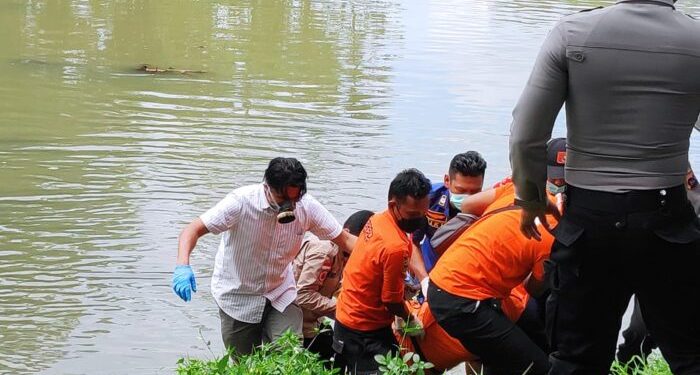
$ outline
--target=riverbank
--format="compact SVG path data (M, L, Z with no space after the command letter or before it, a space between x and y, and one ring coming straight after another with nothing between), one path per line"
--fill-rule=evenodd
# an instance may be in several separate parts
M320 375L329 375L340 374L339 369L330 368L329 362L322 360L315 354L299 346L301 342L294 334L287 332L277 342L264 344L252 354L243 356L235 363L231 362L229 354L206 360L190 358L181 358L177 363L177 375L265 375L269 374ZM380 369L382 375L417 375L430 374L429 369L433 366L428 362L423 362L415 353L408 353L402 356L378 356L377 359L382 365ZM635 356L629 363L625 364L616 361L611 365L610 375L672 375L668 365L659 354L654 353L646 360ZM462 367L443 372L450 375L466 374ZM477 375L476 371L467 375Z

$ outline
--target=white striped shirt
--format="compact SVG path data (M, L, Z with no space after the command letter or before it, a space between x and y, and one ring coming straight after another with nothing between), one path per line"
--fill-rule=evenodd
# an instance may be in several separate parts
M299 250L306 231L310 231L320 238L328 240L336 238L341 233L342 228L335 218L316 200L306 193L296 205L294 212L296 220L287 224L278 224L276 211L272 209L266 198L264 184L259 184L237 188L199 218L212 234L223 234L216 257L211 283L211 291L219 307L228 315L237 320L249 323L260 323L267 299L277 311L282 311L296 299L296 290L291 263Z

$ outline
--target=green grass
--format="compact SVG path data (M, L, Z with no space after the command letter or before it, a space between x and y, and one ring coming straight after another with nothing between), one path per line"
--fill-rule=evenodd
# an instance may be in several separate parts
M301 347L300 339L294 334L287 331L277 342L264 344L248 355L241 356L234 362L230 360L232 353L228 353L221 357L208 360L182 358L178 360L176 372L180 375L340 375L339 369L329 369L326 361L320 359L317 354L313 353ZM654 353L645 361L639 357L634 357L628 364L613 363L610 371L610 375L672 375L668 365L660 355ZM397 354L393 355L378 356L377 360L380 364L383 374L389 375L412 374L422 374L433 365L414 357L415 353L408 353L403 356Z
M626 364L622 364L616 361L611 368L611 375L673 375L666 361L658 354L653 354L645 361L642 357L635 356L631 361Z
M321 360L317 355L301 347L300 338L291 332L287 332L273 343L265 343L251 354L238 357L235 362L230 360L232 353L227 353L223 357L210 360L205 360L186 358L178 359L177 374L182 375L332 375L340 373L338 369L329 369L325 367L325 361Z

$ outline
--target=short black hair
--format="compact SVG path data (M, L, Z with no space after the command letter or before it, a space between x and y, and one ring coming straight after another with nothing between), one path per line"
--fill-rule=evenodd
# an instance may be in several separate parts
M301 163L296 158L290 158L276 157L271 160L266 170L265 169L264 179L268 186L279 192L283 193L285 188L288 186L300 187L300 197L306 193L306 183L307 173Z
M487 163L479 153L475 151L469 151L455 155L451 161L448 172L450 177L454 177L457 172L465 176L469 176L473 177L484 176L487 167Z
M367 210L361 210L354 213L350 216L348 218L343 225L343 229L348 229L349 233L355 236L358 236L366 224L370 217L374 215L374 212Z
M406 197L410 196L416 199L420 199L428 195L431 190L431 185L430 180L426 178L422 172L414 168L410 168L402 171L393 179L390 185L388 197L389 199L396 198L403 201Z

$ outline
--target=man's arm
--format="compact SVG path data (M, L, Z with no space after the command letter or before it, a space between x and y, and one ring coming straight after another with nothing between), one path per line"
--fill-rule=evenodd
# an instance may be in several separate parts
M391 313L402 318L407 318L408 316L403 304L404 294L404 266L408 261L403 250L399 249L387 250L382 260L382 278L381 301Z
M427 271L420 246L414 242L412 242L412 253L411 257L409 261L409 269L412 273L415 278L419 281L422 294L423 294L424 298L427 298L427 290L429 282L429 279ZM425 238L426 242L429 239Z
M545 270L545 261L549 258L552 244L540 241L528 241L528 250L526 251L533 253L533 265L530 273L524 281L524 285L527 292L534 297L539 297L547 290L548 286Z
M341 250L345 250L346 252L351 253L355 246L357 239L357 237L353 235L346 230L342 230L338 236L331 240L334 243L339 246Z
M395 316L397 316L401 318L405 321L409 321L409 314L405 307L405 305L402 301L402 303L385 303L387 310Z
M428 276L427 272L420 248L416 243L412 243L412 254L409 263L409 269L417 279L421 281Z
M482 216L487 207L493 203L496 199L498 187L494 189L489 189L472 195L465 198L462 203L461 208L461 212L466 214L470 214L478 216Z
M198 239L209 231L200 218L197 218L185 227L180 234L178 244L178 252L175 269L173 273L172 286L174 292L182 299L186 302L191 300L192 293L197 291L195 275L189 263L190 254L196 245Z
M321 240L330 240L337 245L343 250L350 253L354 248L357 237L344 230L330 212L314 198L307 194L304 198L306 200L307 210L310 221L310 226L308 229Z
M554 123L568 92L568 73L566 59L566 46L564 24L560 22L547 37L541 49L530 77L513 112L513 122L511 126L510 145L510 158L516 192L517 203L523 207L521 229L528 238L540 238L538 230L534 225L534 217L543 216L546 205L545 185L546 179L546 143L551 136Z
M190 255L196 245L198 239L209 232L209 231L200 218L197 218L183 228L179 236L178 247L178 252L176 264L179 265L189 265L189 261Z
M297 281L297 302L300 307L323 315L332 317L335 313L336 303L333 299L323 295L319 291L325 280L321 280L324 264L332 263L333 258L329 256L328 249L322 248L325 246L332 246L327 242L318 242L316 243L309 243L305 253L306 255L301 263L301 269Z
M176 266L173 275L172 285L174 292L186 302L191 299L191 293L196 291L196 282L194 273L189 264L191 254L199 238L208 233L218 234L233 226L238 220L242 207L239 197L235 194L229 194L223 199L198 218L194 220L183 229L179 237L178 246L178 252L176 260Z
M406 308L404 302L404 280L405 266L409 261L406 257L404 250L398 249L391 251L387 251L387 255L383 258L383 282L381 294L381 300L391 314L402 319L407 324L412 323L418 326L420 330L409 335L422 335L423 333L421 322L413 317ZM396 327L401 330L405 329L405 325L402 327Z
M548 286L544 279L540 280L536 279L532 273L525 279L524 284L525 288L528 293L529 294L534 297L539 297L546 291Z

